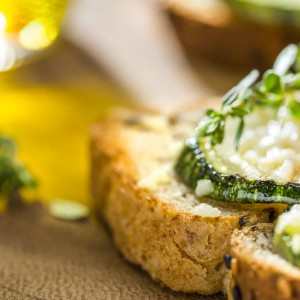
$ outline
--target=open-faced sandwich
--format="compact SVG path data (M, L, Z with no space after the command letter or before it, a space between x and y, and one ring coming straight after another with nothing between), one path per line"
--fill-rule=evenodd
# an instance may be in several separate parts
M272 69L264 73L260 80L259 71L253 71L224 96L220 109L215 108L217 104L213 102L201 102L199 106L170 115L146 114L134 112L120 112L93 126L91 147L92 159L92 188L97 207L111 231L114 241L127 260L140 266L149 273L154 280L177 291L212 294L222 290L226 269L222 256L229 254L232 233L247 228L258 228L258 232L265 232L259 223L271 223L289 206L300 201L300 146L298 139L300 132L300 108L297 91L300 87L299 53L298 46L290 45L280 53ZM233 240L244 243L236 232ZM229 267L228 255L225 263ZM235 285L229 280L228 286Z
M274 229L274 224L260 224L251 226L247 226L242 230L235 231L232 237L231 248L231 255L226 255L225 259L229 272L226 282L226 289L229 300L292 300L300 299L300 214L300 205L296 204L288 211L280 215Z

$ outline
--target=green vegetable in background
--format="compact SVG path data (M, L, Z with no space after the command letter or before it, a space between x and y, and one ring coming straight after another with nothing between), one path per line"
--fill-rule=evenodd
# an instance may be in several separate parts
M18 160L17 155L17 150L16 145L13 140L9 138L4 136L0 136L0 197L1 195L0 201L6 201L12 194L14 192L21 188L26 187L36 187L36 181L28 170L23 163Z

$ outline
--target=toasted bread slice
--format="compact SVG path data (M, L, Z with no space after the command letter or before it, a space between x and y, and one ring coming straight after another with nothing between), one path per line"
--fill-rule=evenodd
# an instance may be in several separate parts
M227 285L227 294L229 300L235 299L252 300L291 300L300 299L300 272L299 268L295 267L283 258L273 252L273 246L272 242L273 236L273 224L259 224L254 226L247 226L242 230L235 231L232 237L231 246L231 270L228 276Z
M190 189L180 182L172 168L186 137L192 134L202 114L200 109L171 116L145 115L132 112L122 112L92 127L91 153L92 157L92 189L97 208L110 228L116 244L127 260L140 266L150 274L153 279L175 291L196 292L203 294L212 294L222 290L225 271L223 255L229 251L231 234L236 229L248 224L273 221L282 207L278 206L273 207L261 205L256 206L228 205L206 198L198 199Z

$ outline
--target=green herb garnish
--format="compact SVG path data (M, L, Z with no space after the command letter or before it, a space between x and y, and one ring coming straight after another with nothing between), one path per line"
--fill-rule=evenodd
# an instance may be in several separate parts
M257 82L259 75L259 71L254 70L249 74L226 94L223 98L222 104L220 110L210 109L206 112L206 118L199 125L196 130L196 134L199 139L203 137L210 137L210 143L214 145L222 143L225 133L225 124L228 117L239 118L239 123L235 137L235 145L237 150L244 128L244 119L246 115L250 114L255 106L265 106L277 108L283 105L287 106L290 110L293 116L300 118L300 103L296 91L300 89L300 49L296 45L292 44L284 49L278 56L274 64L272 69L266 71L263 75L261 81Z
M16 145L13 140L7 137L0 136L0 196L9 196L15 191L23 187L33 187L37 184L35 180L31 174L27 169L17 158L17 152Z

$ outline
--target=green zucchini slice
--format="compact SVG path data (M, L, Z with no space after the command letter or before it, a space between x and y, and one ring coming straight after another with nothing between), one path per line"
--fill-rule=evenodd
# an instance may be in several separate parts
M259 75L258 71L254 70L234 87L224 96L220 110L209 109L196 129L195 136L189 139L183 149L176 164L175 168L179 176L187 185L194 189L197 196L209 196L220 201L240 203L276 203L293 204L300 203L300 57L300 48L295 45L289 45L280 53L275 62L272 70L266 71L263 75L261 81L257 82Z
M274 234L273 243L275 252L290 262L295 266L300 267L300 205L295 205L288 211L279 216L274 230Z
M300 183L290 182L284 184L279 184L272 180L254 180L248 179L238 174L231 174L223 173L216 169L211 161L207 157L207 151L202 149L205 147L200 147L196 138L190 138L186 143L180 155L175 167L178 174L186 185L195 190L200 183L210 183L212 188L206 188L207 194L202 196L209 196L217 200L235 203L285 203L287 204L300 203ZM221 169L222 165L219 165L219 169Z

